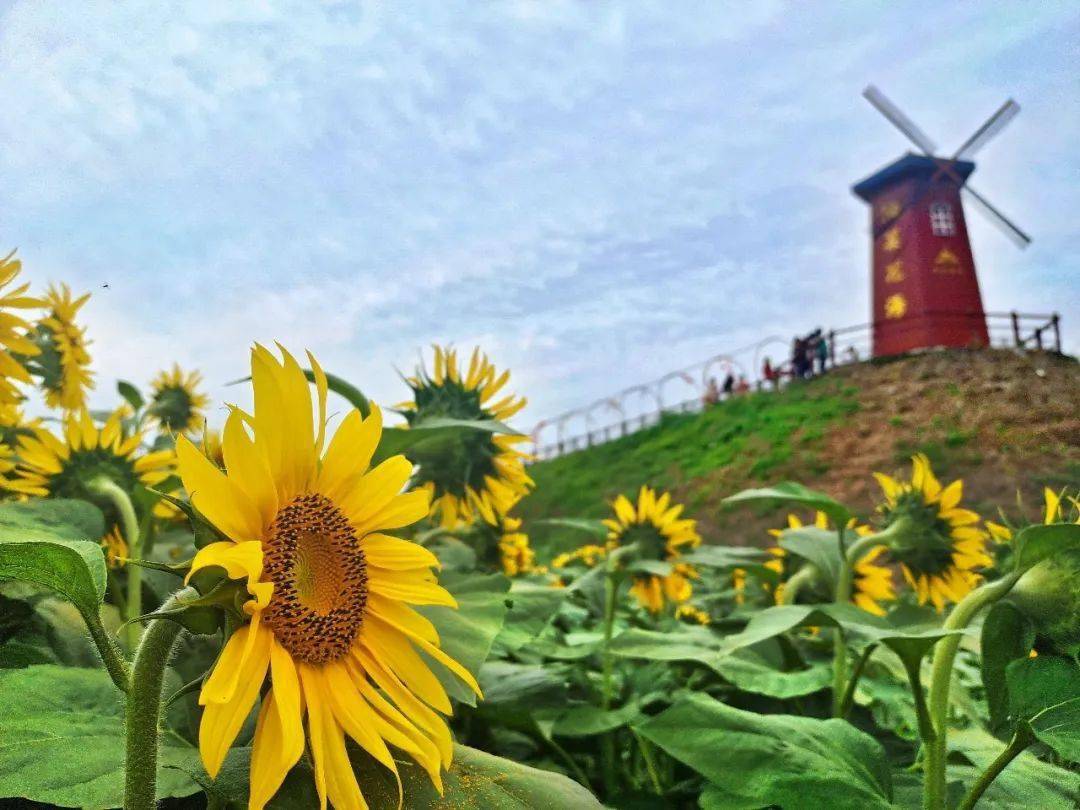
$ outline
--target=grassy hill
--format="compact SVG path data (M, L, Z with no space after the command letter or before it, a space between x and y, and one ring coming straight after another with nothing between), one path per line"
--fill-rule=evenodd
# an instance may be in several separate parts
M778 518L773 509L733 513L720 506L722 498L745 487L792 479L822 490L868 513L878 494L871 472L906 473L908 458L917 451L929 455L941 479L965 478L965 502L993 517L996 505L1016 508L1018 493L1024 508L1034 516L1043 486L1080 486L1080 367L1074 359L1044 354L1022 355L1002 350L936 352L845 367L777 393L765 392L739 397L694 415L668 415L656 426L606 444L533 465L530 469L538 488L520 507L523 517L604 516L607 501L620 492L631 493L644 483L672 490L687 506L687 514L698 519L706 540L734 544L757 543Z

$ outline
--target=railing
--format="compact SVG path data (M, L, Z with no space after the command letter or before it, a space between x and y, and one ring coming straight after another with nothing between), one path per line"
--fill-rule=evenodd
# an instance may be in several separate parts
M588 405L539 422L532 432L533 454L538 459L548 459L607 442L657 424L665 413L699 413L705 406L710 376L727 375L740 377L746 388L761 390L767 386L778 388L786 384L792 376L790 360L786 356L792 341L773 335L762 340L712 357L706 360L669 373L653 381L630 387ZM984 313L991 346L1029 351L1051 350L1061 353L1060 315L1027 314L1014 312ZM824 332L829 352L828 365L834 367L862 361L872 356L874 323L863 323ZM778 375L771 381L764 381L756 371L762 368L765 349L778 344L777 352L785 356L784 362L774 367ZM947 315L954 318L967 316L957 313L928 313L920 318L909 318L901 323L888 323L892 332L922 329L921 319ZM673 383L689 389L693 394L669 405L666 395ZM598 413L616 413L618 418L597 427ZM715 390L711 396L719 400L738 395L738 391L717 396ZM636 403L641 411L633 414L631 409ZM579 428L570 433L575 423ZM971 318L983 318L980 313ZM551 438L543 442L546 433Z

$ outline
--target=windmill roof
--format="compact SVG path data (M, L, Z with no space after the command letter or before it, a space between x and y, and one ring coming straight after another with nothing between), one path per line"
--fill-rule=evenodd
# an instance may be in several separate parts
M851 189L855 194L867 202L872 201L882 190L899 181L915 177L931 177L940 167L934 158L923 155L917 155L909 152L897 160L885 166L870 176L855 184ZM952 164L956 174L965 181L975 169L975 163L958 159ZM948 158L938 158L937 160L948 162Z

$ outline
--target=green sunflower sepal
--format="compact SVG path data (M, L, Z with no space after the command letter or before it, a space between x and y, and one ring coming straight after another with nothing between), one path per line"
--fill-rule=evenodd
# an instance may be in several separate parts
M196 574L191 583L193 588L185 589L188 593L176 598L173 605L130 619L123 624L144 623L157 619L164 619L177 623L194 635L213 635L220 629L240 626L247 619L242 606L250 599L245 582L229 580L219 572L205 571ZM197 596L189 595L192 590L199 592Z
M1008 601L1031 621L1036 633L1038 648L1080 660L1080 547L1046 557L1023 574L1007 597ZM1080 535L1080 525L1075 529Z
M226 541L230 539L220 531L188 501L181 499L157 489L148 489L163 500L179 509L188 519L194 535L194 547L200 549L215 542Z

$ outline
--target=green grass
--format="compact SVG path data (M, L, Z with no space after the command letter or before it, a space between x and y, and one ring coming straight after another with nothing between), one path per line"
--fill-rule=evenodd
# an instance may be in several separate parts
M823 472L826 467L815 452L829 424L857 410L856 389L825 378L793 386L782 393L754 393L712 407L703 413L691 415L666 415L658 425L611 442L529 467L537 485L536 492L522 502L521 511L525 518L547 516L603 516L607 509L606 501L620 492L631 494L644 483L668 489L680 488L691 510L703 503L712 487L707 484L718 472L739 481L770 478L790 468Z

